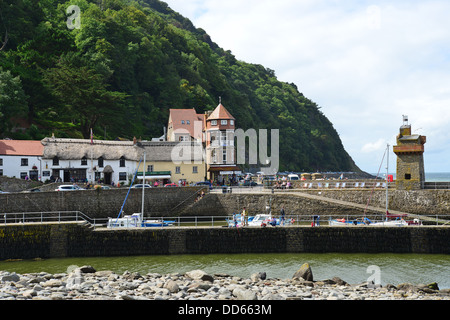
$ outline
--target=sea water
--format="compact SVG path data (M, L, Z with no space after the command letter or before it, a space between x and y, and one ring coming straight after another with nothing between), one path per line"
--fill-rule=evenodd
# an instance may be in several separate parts
M336 276L351 284L363 283L374 276L374 269L378 272L377 276L382 285L390 284L397 285L401 283L426 284L433 282L437 282L440 289L450 288L450 255L430 254L358 254L324 253L319 254L301 253L296 254L286 253L284 254L228 254L194 255L133 256L129 257L104 257L52 259L35 261L27 260L11 262L0 261L0 269L21 274L37 272L60 273L70 271L76 266L91 265L97 270L110 270L120 274L126 271L137 272L141 274L152 273L168 274L173 273L182 273L197 269L201 269L210 274L223 273L248 279L254 272L266 272L268 278L290 279L303 263L309 263L315 280L321 280L330 279Z

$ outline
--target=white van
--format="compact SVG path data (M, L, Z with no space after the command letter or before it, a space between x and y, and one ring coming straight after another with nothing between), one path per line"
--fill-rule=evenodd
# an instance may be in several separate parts
M299 176L296 174L289 174L288 177L289 180L292 181L300 180Z

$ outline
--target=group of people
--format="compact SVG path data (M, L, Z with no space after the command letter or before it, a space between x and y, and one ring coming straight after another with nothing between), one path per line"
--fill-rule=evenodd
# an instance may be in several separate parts
M274 188L277 189L290 189L291 187L291 182L289 181L284 181L282 182L278 181L274 184Z

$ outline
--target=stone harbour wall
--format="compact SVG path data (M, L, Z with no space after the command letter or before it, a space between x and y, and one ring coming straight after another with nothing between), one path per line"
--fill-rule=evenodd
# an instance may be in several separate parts
M123 210L127 214L131 214L137 212L141 212L142 202L142 193L141 189L131 189L129 193L127 188L121 188L117 189L105 190L58 191L19 193L10 193L0 194L0 213L35 212L72 211L79 211L91 218L100 218L117 217L127 195L128 197ZM185 187L181 188L154 188L145 190L145 216L177 216L182 209L194 203L197 193L204 189L204 187Z
M268 227L264 228L254 227L237 228L216 227L182 228L174 227L129 229L119 230L99 229L95 230L86 223L55 223L53 224L23 224L0 226L0 260L18 259L109 256L152 255L242 253L324 253L328 252L347 253L421 253L450 254L450 228L429 226L396 228L370 227Z
M271 206L273 212L278 214L284 204L287 215L335 215L339 216L352 215L360 215L365 211L365 207L370 199L370 206L379 210L368 209L367 213L384 213L386 194L385 190L356 189L330 190L323 189L305 190L292 190L272 193L268 192L242 193L208 193L208 191L199 187L185 187L181 188L153 188L145 191L145 217L210 216L230 216L234 212L239 213L245 205L250 215L266 212L266 206ZM63 192L46 192L12 193L0 194L0 213L68 211L79 211L91 218L100 218L117 217L128 193L128 189L113 189L111 190L90 190ZM415 214L438 215L445 215L450 214L450 190L419 190L415 191L395 190L389 190L389 209ZM142 191L137 189L131 189L123 211L127 214L141 211ZM200 201L196 201L197 195L202 189L206 191L206 195Z
M396 210L416 214L443 215L450 214L450 190L397 190L393 189L388 191L389 207L390 210ZM369 199L372 206L384 208L386 203L386 189L381 189L373 190L368 189L354 190L317 190L302 190L304 193L316 195L332 199L346 201L366 205Z

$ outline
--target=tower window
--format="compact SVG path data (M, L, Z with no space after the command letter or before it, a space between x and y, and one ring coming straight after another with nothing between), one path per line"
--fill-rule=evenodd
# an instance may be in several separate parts
M405 180L411 180L411 174L407 174L409 173L405 174Z

